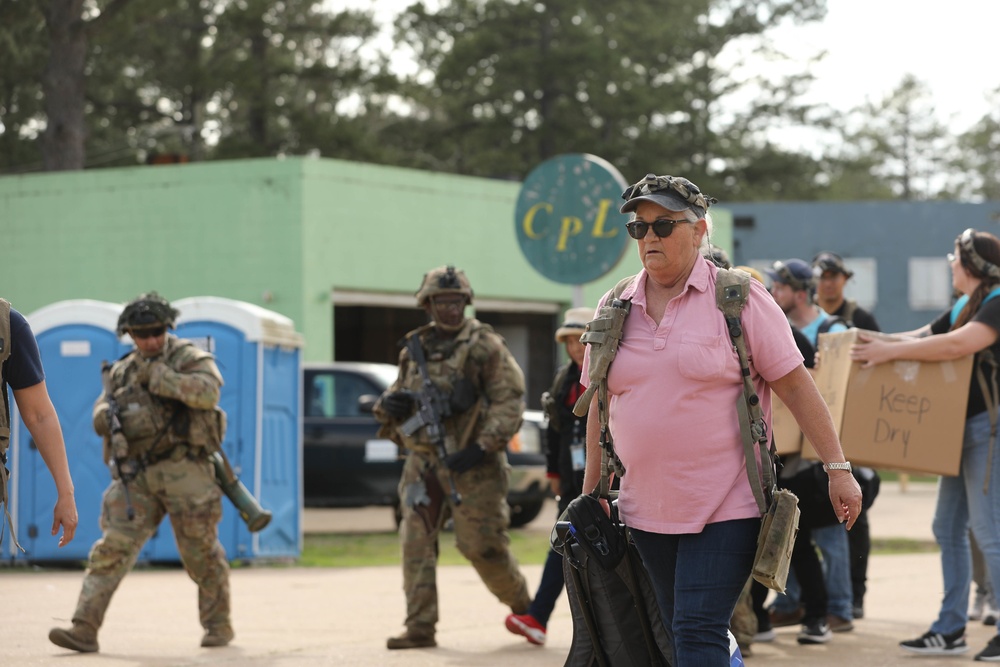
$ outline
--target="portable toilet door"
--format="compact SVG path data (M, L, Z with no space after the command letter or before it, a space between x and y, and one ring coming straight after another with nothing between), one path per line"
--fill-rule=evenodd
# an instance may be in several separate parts
M301 552L301 448L300 385L302 336L296 333L290 318L249 303L218 297L193 297L173 302L179 312L177 333L214 354L224 381L219 404L227 415L227 428L222 447L241 481L264 508L274 514L270 524L259 533L250 533L230 500L223 499L223 518L219 528L220 539L230 559L249 559L257 557L298 557Z
M75 538L63 548L58 548L58 539L50 535L56 492L54 483L28 431L12 403L11 505L19 542L27 552L19 553L10 540L4 540L3 555L33 561L85 560L92 545L102 535L99 523L103 493L112 479L102 456L102 438L95 433L92 423L92 406L102 392L101 367L103 360L114 361L129 350L130 346L121 342L115 332L122 305L92 300L72 300L51 304L26 316L38 343L47 389L57 413L64 437L79 517Z

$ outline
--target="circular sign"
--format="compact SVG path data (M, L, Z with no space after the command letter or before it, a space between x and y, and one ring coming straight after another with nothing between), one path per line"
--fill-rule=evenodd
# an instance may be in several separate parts
M619 261L629 241L624 225L629 216L618 212L621 193L628 186L623 177L611 164L596 156L585 154L565 154L543 162L528 175L520 190L515 211L515 224L519 245L529 264L544 276L558 283L577 285L588 283L608 273Z

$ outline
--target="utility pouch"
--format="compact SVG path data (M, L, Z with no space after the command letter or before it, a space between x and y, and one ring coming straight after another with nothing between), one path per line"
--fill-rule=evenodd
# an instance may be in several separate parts
M123 433L132 446L145 440L153 438L163 431L166 423L148 391L134 384L130 384L118 389L114 393L115 398L121 408L120 419Z
M798 531L800 512L798 505L798 498L791 492L784 489L778 489L773 492L770 506L763 516L752 573L754 579L768 588L784 594L788 575L793 547Z
M569 531L577 541L600 566L606 570L612 570L620 563L628 548L628 544L624 526L618 519L617 508L611 503L611 517L606 513L597 496L590 494L582 494L570 502L562 517L569 521Z
M588 371L589 385L575 405L573 411L576 416L581 417L587 414L594 393L607 376L609 368L616 354L622 335L625 320L630 311L631 301L614 298L609 305L602 306L597 318L588 323L584 333L580 339L582 343L590 345L590 361Z

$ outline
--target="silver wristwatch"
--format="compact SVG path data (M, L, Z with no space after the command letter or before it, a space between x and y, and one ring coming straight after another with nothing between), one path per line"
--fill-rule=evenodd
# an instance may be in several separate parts
M823 467L824 471L828 472L831 470L845 470L852 473L852 467L850 461L844 462L823 463Z

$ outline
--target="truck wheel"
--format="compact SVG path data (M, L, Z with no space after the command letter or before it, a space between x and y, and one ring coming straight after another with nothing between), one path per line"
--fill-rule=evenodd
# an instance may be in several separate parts
M511 527L523 527L532 521L538 516L542 509L544 504L544 500L530 502L524 502L514 506L510 506Z

